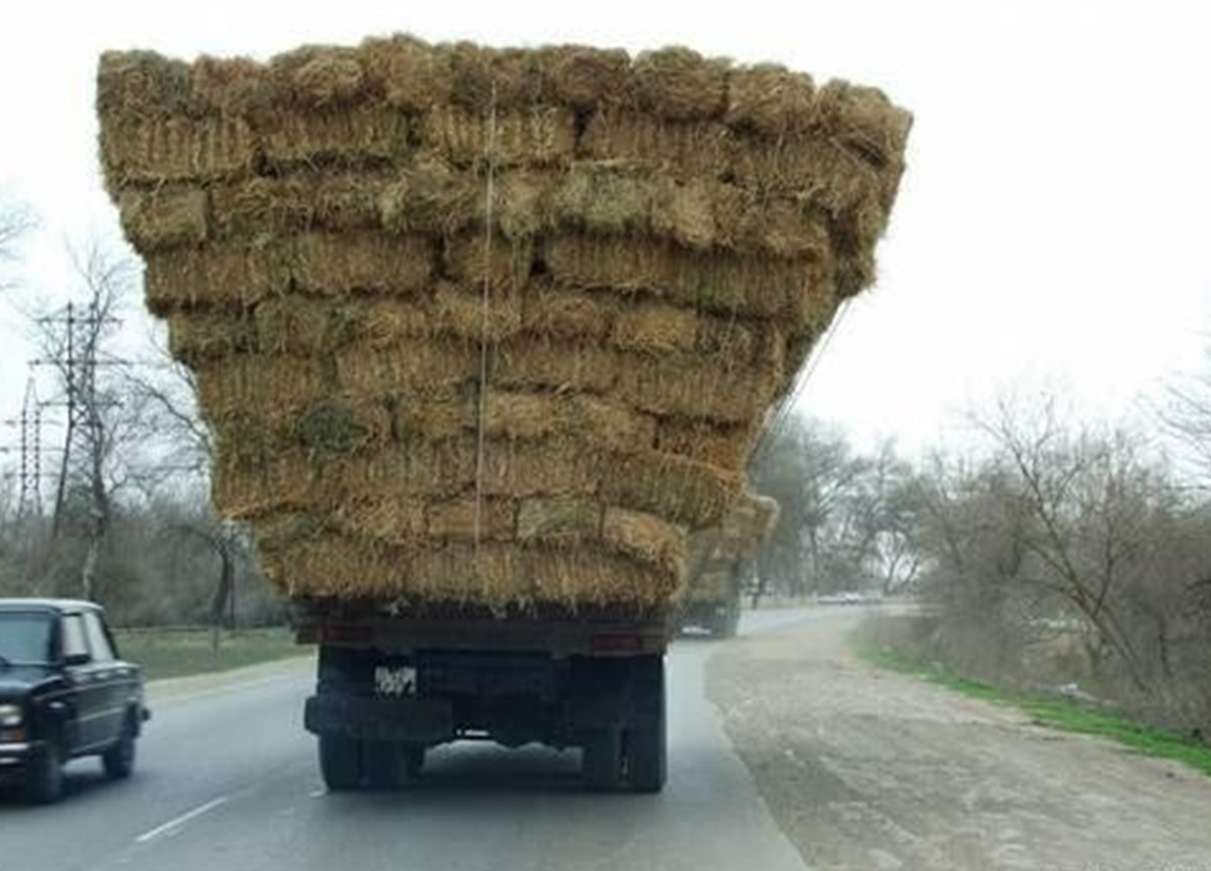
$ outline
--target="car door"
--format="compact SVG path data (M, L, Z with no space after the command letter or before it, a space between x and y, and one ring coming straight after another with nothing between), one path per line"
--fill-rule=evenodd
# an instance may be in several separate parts
M125 710L125 690L126 676L119 663L97 611L89 610L83 613L84 624L93 666L92 675L93 679L92 690L96 695L96 708L92 714L95 731L94 744L110 744L117 740L120 734Z
M88 643L86 626L83 615L78 612L67 612L62 615L60 626L61 648L66 678L71 688L70 694L74 713L74 729L68 729L65 738L68 744L63 750L69 755L84 751L102 742L98 725L98 714L103 708L104 689L97 685L97 670Z

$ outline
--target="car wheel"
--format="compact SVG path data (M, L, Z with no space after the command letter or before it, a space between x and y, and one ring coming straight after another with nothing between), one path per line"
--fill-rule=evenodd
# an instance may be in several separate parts
M104 772L107 777L114 780L128 778L134 769L136 754L135 742L136 740L134 727L130 715L123 726L121 735L118 741L102 755L102 763Z
M656 793L662 791L667 779L667 750L666 697L663 660L659 657L646 657L636 664L633 723L627 733L626 750L627 774L631 789L637 792Z
M52 740L47 742L39 753L30 759L27 765L25 785L25 796L30 802L42 804L53 802L59 798L62 792L63 778L63 760L61 751L57 743Z
M319 758L321 773L327 789L331 792L354 790L360 786L363 774L362 743L355 739L321 734L319 738Z
M606 728L593 731L587 738L584 745L582 760L582 773L585 781L591 788L601 790L612 790L617 788L621 782L623 760L621 731L616 728Z

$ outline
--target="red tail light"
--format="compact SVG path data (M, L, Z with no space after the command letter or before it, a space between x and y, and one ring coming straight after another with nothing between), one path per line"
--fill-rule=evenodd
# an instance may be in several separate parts
M599 634L591 637L590 644L591 651L595 653L624 653L641 652L644 648L644 641L643 636L634 634Z

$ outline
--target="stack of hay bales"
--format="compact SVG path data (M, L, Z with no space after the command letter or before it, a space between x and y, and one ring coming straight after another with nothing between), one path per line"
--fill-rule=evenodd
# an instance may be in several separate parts
M732 575L738 564L753 559L772 536L780 515L780 506L776 500L747 491L732 506L717 526L690 534L688 548L690 569L686 597L690 601L723 602L733 595Z
M168 321L172 353L195 372L201 412L217 437L212 500L220 513L252 524L266 571L289 595L522 607L546 604L664 606L684 582L689 532L718 523L742 489L742 472L761 428L839 303L873 281L873 251L897 192L910 118L877 91L835 81L818 88L808 76L772 66L740 67L675 48L639 55L577 47L497 50L464 43L433 46L399 35L348 48L306 47L268 61L202 58L189 65L144 52L105 53L100 61L97 102L103 172L130 241L146 260L146 305Z

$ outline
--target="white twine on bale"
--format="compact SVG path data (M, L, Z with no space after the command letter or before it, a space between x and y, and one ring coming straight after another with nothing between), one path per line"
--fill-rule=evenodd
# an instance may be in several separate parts
M495 82L492 83L486 149L487 164L484 256L481 303L481 328L476 467L476 495L474 513L474 540L476 559L480 551L483 487L482 476L484 461L485 428L484 422L487 388L488 326L492 239L492 216L495 161L496 109L497 94Z

